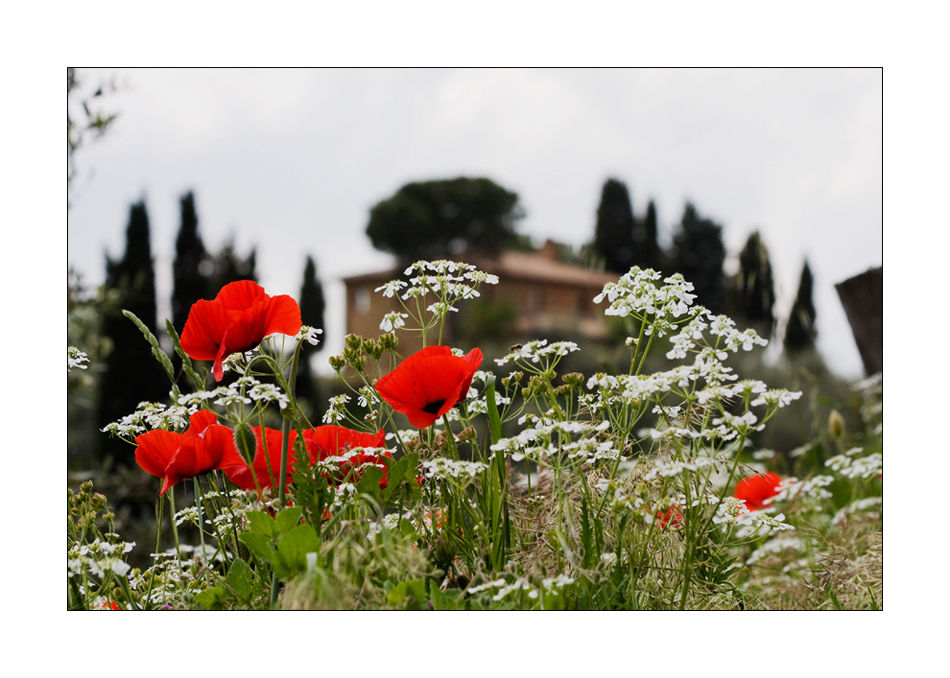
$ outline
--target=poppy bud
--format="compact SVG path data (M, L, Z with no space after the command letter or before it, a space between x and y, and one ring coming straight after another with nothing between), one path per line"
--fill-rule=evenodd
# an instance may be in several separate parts
M250 426L246 423L242 423L234 429L234 438L236 446L247 464L251 464L256 452L256 441L254 433Z
M844 420L841 414L836 410L832 410L829 416L828 424L831 434L836 438L841 436L844 431Z

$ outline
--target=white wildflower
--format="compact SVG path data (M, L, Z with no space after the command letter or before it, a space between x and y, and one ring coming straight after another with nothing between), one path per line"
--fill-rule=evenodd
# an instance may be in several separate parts
M404 319L408 317L408 313L392 312L385 315L380 325L380 329L386 332L391 332L406 325Z
M72 346L68 346L68 353L67 357L68 361L68 372L74 367L81 369L87 369L87 365L82 364L90 362L88 358L87 354Z

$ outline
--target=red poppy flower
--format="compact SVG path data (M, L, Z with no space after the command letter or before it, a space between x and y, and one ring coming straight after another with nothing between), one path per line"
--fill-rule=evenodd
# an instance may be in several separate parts
M733 496L738 499L745 500L746 507L751 511L759 510L770 504L769 499L779 493L778 487L782 480L779 475L771 472L762 475L757 475L741 480L737 485Z
M304 431L303 436L312 464L333 457L346 457L346 459L338 462L343 478L347 478L357 469L366 464L381 465L380 456L393 457L388 451L377 454L367 452L359 448L380 448L385 446L385 432L381 429L375 434L364 433L340 426L326 425ZM384 474L379 486L386 489L388 481L384 467ZM358 452L351 452L354 448Z
M302 326L300 310L297 302L287 295L271 297L256 283L247 280L231 283L222 288L214 300L200 300L193 305L180 338L182 350L195 360L214 360L213 372L216 382L223 378L223 360L231 354L246 351L256 346L267 336L273 334L295 335Z
M256 449L252 465L254 471L240 456L237 463L221 469L230 480L241 489L248 491L254 490L279 487L279 480L283 433L277 429L265 428L266 434L262 434L261 426L252 428L256 442ZM291 483L291 475L296 468L296 455L292 443L288 455L287 483ZM255 486L255 476L257 481Z
M665 510L658 510L656 518L659 529L665 529L669 524L673 527L680 527L683 523L683 517L678 507L673 506Z
M380 396L396 410L407 415L411 424L419 428L425 428L431 425L466 397L473 377L483 358L482 352L477 347L463 357L454 356L449 348L444 346L432 346L423 349L404 360L397 369L378 380L375 387Z
M231 430L216 423L216 415L212 412L204 410L191 415L189 427L183 434L164 430L155 430L139 435L135 440L137 447L135 455L138 465L148 473L164 479L161 491L162 495L173 485L184 479L194 477L239 462L240 456L235 446Z

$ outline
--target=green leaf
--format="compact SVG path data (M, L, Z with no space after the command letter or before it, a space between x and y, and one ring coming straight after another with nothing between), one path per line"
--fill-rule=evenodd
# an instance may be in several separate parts
M306 568L306 554L319 551L320 544L317 535L310 525L298 525L282 537L277 548L277 557L274 562L274 573L283 580L290 577Z
M180 392L176 383L175 385L174 368L169 358L161 348L157 339L147 326L133 313L127 310L123 310L122 313L135 324L151 346L152 353L162 366L172 383L173 387L173 391L176 399Z
M224 590L218 587L214 587L203 591L195 596L195 601L208 610L223 610L226 597Z
M181 346L179 336L170 320L166 318L166 331L172 341L176 352L182 360L183 369L185 373L193 383L196 389L201 389L204 384L203 380L200 380L195 371L190 357L184 351Z
M259 511L249 511L246 515L250 528L250 532L273 540L278 534L276 523L274 519L266 513Z
M253 586L254 574L250 567L241 559L237 557L232 563L226 579L226 583L235 594L240 602L244 604L248 603L252 597L254 591Z
M390 592L388 598L388 603L392 606L398 606L405 603L404 609L411 610L425 610L430 609L427 604L427 599L425 589L425 582L421 579L416 579L403 582L394 587Z
M362 471L362 475L356 486L359 493L369 495L378 501L380 497L380 482L383 476L383 471L377 467L373 466L369 466Z
M404 483L416 485L415 478L418 461L418 455L414 453L404 455L388 469L387 479L388 478L387 486L382 492L382 498L384 502L389 503L391 498L398 495L403 489L400 485ZM413 488L409 487L409 493L411 494Z
M276 556L276 549L273 542L273 538L268 537L258 533L250 532L239 533L238 538L248 549L254 556L264 563L272 565L273 561Z
M289 532L300 523L300 519L303 513L303 507L293 506L295 507L286 507L277 514L276 521L277 530L278 534L283 534Z

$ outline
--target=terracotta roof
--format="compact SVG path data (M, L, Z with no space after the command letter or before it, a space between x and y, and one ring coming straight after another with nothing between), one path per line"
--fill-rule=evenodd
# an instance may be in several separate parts
M525 279L556 283L563 283L595 287L601 287L608 282L617 282L619 276L559 261L542 252L506 251L497 260L486 260L480 263L484 270L496 274L502 279Z
M615 274L597 271L557 260L554 255L553 243L548 241L542 250L536 252L506 251L496 258L488 259L474 256L469 259L481 269L499 276L500 280L530 280L595 287L601 287L608 282L615 282L620 278ZM378 281L382 283L398 278L401 272L394 268L383 271L352 276L343 278L345 284L357 284ZM467 261L463 255L460 260Z

